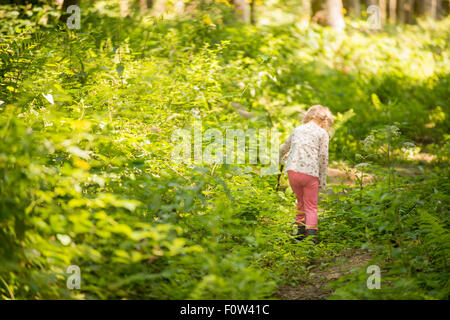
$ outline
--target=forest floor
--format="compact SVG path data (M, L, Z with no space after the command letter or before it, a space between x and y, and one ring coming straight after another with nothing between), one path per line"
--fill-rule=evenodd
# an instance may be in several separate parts
M360 249L352 249L346 251L341 255L330 260L321 260L314 263L307 279L294 286L287 285L281 286L275 296L277 298L284 300L325 300L331 295L332 291L328 286L329 283L336 280L349 273L356 268L367 267L368 264L372 257L368 252Z
M366 268L373 256L367 250L357 249L349 249L344 251L338 256L328 259L323 259L312 262L308 277L296 285L284 285L279 288L274 297L284 300L326 300L332 294L332 290L329 288L328 284L360 268ZM356 186L356 172L348 168L328 168L328 176L329 186L339 184L344 184L350 186ZM400 175L416 175L420 173L415 166L414 168L403 166L399 166L394 168ZM430 161L430 157L425 154L425 156L417 157L415 160L426 163ZM372 174L365 174L364 182L369 182L375 178Z
M327 260L323 259L313 262L308 277L294 286L290 285L281 286L275 294L276 298L284 300L325 300L331 295L332 291L328 286L329 283L347 274L352 270L359 267L364 267L371 259L371 255L366 251L358 249L351 249L344 252L340 255ZM354 172L347 168L328 168L328 175L329 185L338 184L355 185L356 177ZM372 175L367 175L366 179L372 179Z

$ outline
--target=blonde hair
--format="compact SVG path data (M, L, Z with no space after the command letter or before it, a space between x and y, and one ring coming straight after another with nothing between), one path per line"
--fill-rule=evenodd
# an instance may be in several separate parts
M331 129L334 123L334 117L329 108L321 105L315 105L311 107L310 107L306 112L303 119L303 123L305 124L313 120L315 120L320 123L323 128L330 134L331 133Z

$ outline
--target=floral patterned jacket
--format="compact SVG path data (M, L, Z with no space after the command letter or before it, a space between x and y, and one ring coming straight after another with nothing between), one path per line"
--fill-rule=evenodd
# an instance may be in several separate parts
M326 185L326 180L328 168L328 151L329 137L327 132L313 121L311 121L295 128L286 141L280 148L279 153L281 163L285 164L285 172L290 170L314 176L319 178L319 184L320 188L324 188Z

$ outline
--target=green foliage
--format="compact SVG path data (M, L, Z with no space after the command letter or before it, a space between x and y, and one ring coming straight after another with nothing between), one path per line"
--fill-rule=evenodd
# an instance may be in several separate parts
M233 20L228 6L198 12L189 17L167 20L131 17L120 19L113 6L101 1L102 5L82 8L82 29L71 31L56 23L59 13L48 7L35 7L27 12L0 7L2 17L0 53L0 291L1 299L131 299L259 299L272 297L278 285L305 280L312 261L334 255L346 248L368 247L379 253L378 262L390 270L385 279L392 282L387 298L448 298L447 250L448 236L448 185L446 181L448 156L448 31L449 19L433 25L408 26L385 34L366 34L355 28L342 37L314 24L307 31L294 24L280 27L242 25ZM292 242L292 220L295 213L293 193L275 192L276 176L260 176L262 165L173 164L171 136L175 128L191 129L194 120L200 118L204 129L229 127L247 129L274 128L287 135L303 110L316 102L328 106L337 116L336 132L331 142L331 158L349 160L352 165L360 162L354 155L380 154L377 149L389 145L398 150L393 159L400 161L402 142L412 141L436 154L434 170L411 180L401 179L391 186L386 179L357 190L337 186L345 193L325 198L321 224L321 245ZM334 292L337 298L378 298L377 293L365 290L362 273ZM82 277L81 290L69 290L66 286L68 265L79 265ZM371 157L371 170L390 164L385 157ZM364 148L363 138L371 134L376 138L371 150ZM242 111L255 115L247 118Z
M396 189L389 191L385 182L365 189L363 204L355 200L352 194L332 200L327 205L329 213L323 219L323 223L329 225L330 233L325 233L324 237L329 241L349 242L362 248L371 248L373 257L371 264L378 265L382 271L381 276L381 290L368 290L365 283L368 276L364 268L357 273L342 277L331 286L335 289L332 299L448 299L450 293L448 268L449 240L448 229L450 225L448 199L448 179L443 179L441 175L448 176L448 168L444 168L435 173L428 172L427 177L420 176L415 178L401 179ZM339 233L337 237L332 231ZM338 212L334 211L338 207Z

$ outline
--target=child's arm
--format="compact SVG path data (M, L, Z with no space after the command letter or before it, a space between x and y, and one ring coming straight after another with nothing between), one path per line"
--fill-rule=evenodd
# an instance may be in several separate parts
M321 140L321 142L319 150L319 185L320 189L321 189L325 188L328 168L328 151L329 139L328 134L324 134Z
M289 152L291 144L292 136L294 134L290 134L286 142L280 146L279 151L279 160L281 164L283 160L283 159L288 152Z

